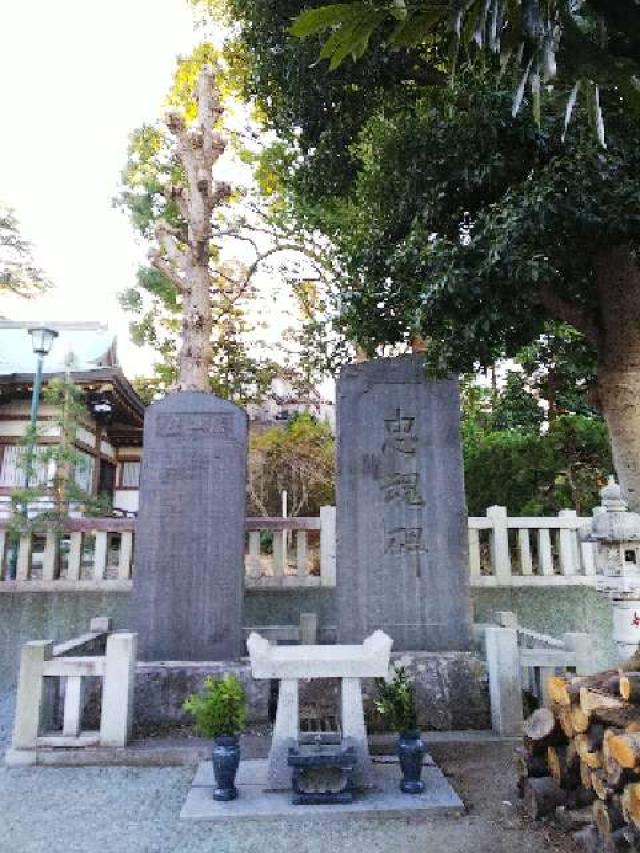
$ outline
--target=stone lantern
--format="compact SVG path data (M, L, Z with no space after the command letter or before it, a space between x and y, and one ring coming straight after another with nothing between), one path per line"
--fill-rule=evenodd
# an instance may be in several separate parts
M601 506L595 509L593 519L584 539L594 545L597 580L596 588L610 597L613 609L614 639L620 660L626 659L637 649L640 642L640 515L628 511L628 506L622 497L620 487L611 476L607 485L601 491Z

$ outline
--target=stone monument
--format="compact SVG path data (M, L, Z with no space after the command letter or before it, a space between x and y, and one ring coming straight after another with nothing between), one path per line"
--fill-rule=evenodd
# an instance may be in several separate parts
M468 577L468 537L461 450L458 380L426 381L422 355L400 357L377 359L343 368L338 384L337 433L337 592L339 643L358 643L378 628L391 637L397 650L459 650L471 647L472 619Z
M243 653L242 612L244 566L247 416L240 408L209 393L183 392L171 394L147 409L144 428L144 447L140 491L140 510L137 525L132 619L139 635L139 657L143 660L164 660L207 661L237 658Z

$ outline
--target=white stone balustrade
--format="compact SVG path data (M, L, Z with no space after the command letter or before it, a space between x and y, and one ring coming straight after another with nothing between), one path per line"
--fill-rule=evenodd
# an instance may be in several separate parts
M585 585L596 587L593 544L581 540L580 533L590 525L590 518L580 517L572 510L562 510L556 517L508 517L505 507L494 506L487 509L486 516L468 517L470 582L472 587Z
M41 535L22 535L16 542L10 531L9 520L0 520L0 592L33 591L42 592L60 590L78 591L95 589L124 590L131 588L135 520L116 518L70 518L59 536L52 529Z
M505 507L489 507L486 516L468 517L470 582L472 587L597 585L593 543L582 540L580 533L589 526L591 518L578 517L574 510L563 510L555 517L508 517ZM0 592L100 589L129 590L135 573L133 561L136 519L84 518L70 520L63 538L62 552L55 536L40 537L40 550L34 537L22 536L15 551L7 530L8 521L0 518ZM336 540L335 507L321 507L320 517L268 518L250 518L246 519L247 547L245 562L245 588L277 591L289 588L336 587ZM16 580L11 579L10 562L14 560ZM270 546L264 532L273 533Z
M50 641L32 641L23 646L21 655L12 746L6 757L6 765L13 766L36 764L39 748L104 746L102 747L124 747L129 740L133 714L133 693L136 663L137 634L111 631L111 623L108 618L100 617L92 620L89 633L57 645ZM102 693L99 731L83 731L81 727L84 704L84 681L88 677L102 679ZM46 722L50 717L47 698L50 693L46 688L46 679L60 679L60 691L64 696L62 731L46 731ZM104 654L71 655L70 652L85 650L97 644L105 644Z
M497 613L495 625L488 625L485 629L485 644L491 704L492 726L496 733L505 736L520 736L522 732L523 715L522 694L523 688L538 696L546 705L546 682L548 677L560 669L573 669L578 675L587 675L596 671L592 636L585 633L566 633L559 639L518 626L516 614L506 611Z

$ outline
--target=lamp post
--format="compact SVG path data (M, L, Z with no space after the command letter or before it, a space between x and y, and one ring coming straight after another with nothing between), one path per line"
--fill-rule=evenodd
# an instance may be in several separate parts
M58 331L42 326L28 328L28 332L31 336L32 342L32 348L37 357L36 368L33 385L30 417L31 441L28 445L28 452L25 461L25 486L28 490L33 472L34 461L33 456L35 447L37 419L40 393L42 384L43 366L44 357L49 353L54 340L58 335Z
M40 392L42 384L43 364L44 357L49 353L54 340L58 335L58 331L42 326L27 328L32 340L32 348L37 357L36 370L33 383L30 420L30 428L32 432L31 440L27 445L27 451L25 460L25 489L29 488L31 476L33 471L33 452L36 438L35 433L36 427ZM17 567L17 543L9 566L9 577L15 580ZM25 511L28 515L28 503L25 507Z
M45 327L34 327L28 329L28 333L31 335L33 352L37 355L36 369L33 386L31 406L31 414L30 419L32 428L36 427L40 392L42 383L43 365L44 358L50 351L54 340L58 335L58 331Z

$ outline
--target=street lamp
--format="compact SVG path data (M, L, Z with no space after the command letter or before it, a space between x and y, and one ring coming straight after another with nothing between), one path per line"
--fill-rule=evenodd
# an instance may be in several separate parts
M28 490L33 470L33 452L36 439L35 434L37 419L39 399L42 382L43 366L44 357L49 353L54 340L60 334L55 330L43 326L28 328L28 332L31 336L33 352L37 355L36 371L33 383L30 422L32 435L30 442L27 446L27 451L25 459L25 486ZM9 577L15 580L17 567L17 543L9 566ZM28 515L28 504L25 504L24 512Z
M34 429L36 425L40 392L42 383L43 363L44 357L49 353L54 340L58 335L58 331L45 327L34 327L27 330L32 337L32 348L37 357L36 371L33 386L31 408L31 425Z

